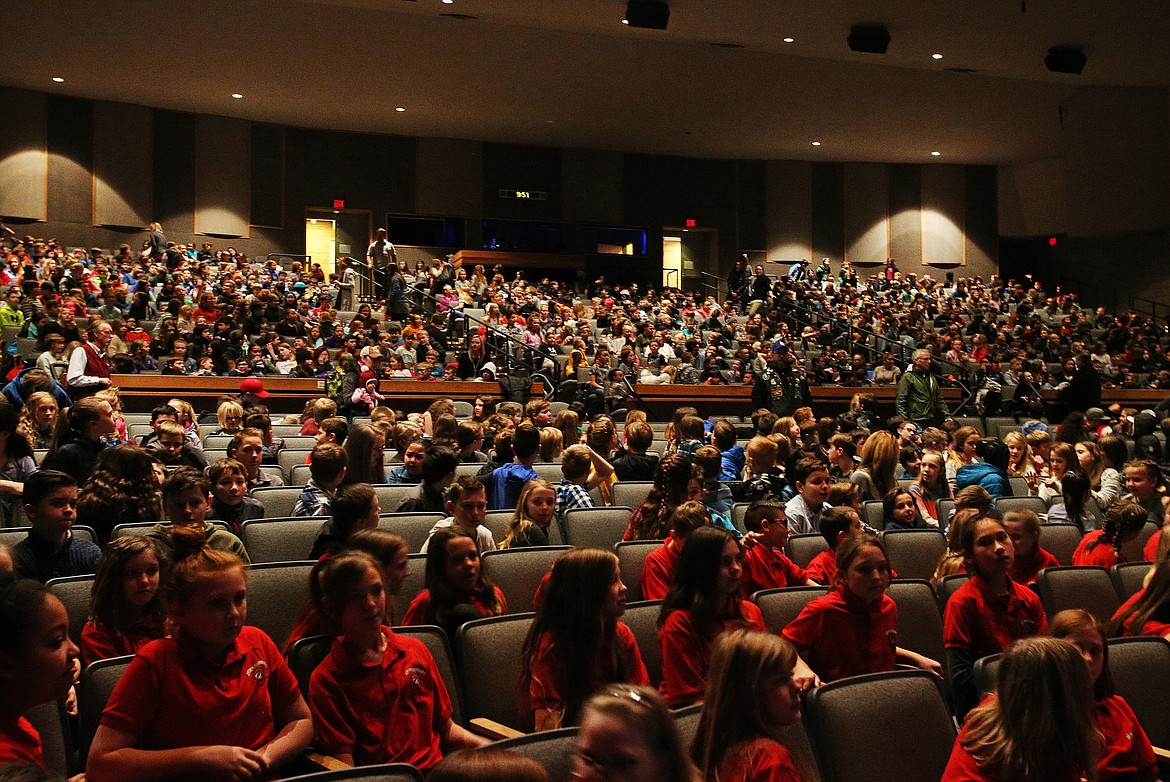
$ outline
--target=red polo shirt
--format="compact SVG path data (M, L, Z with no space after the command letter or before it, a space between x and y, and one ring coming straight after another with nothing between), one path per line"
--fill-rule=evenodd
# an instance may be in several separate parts
M782 552L761 544L746 549L742 580L742 594L749 595L760 590L804 585L807 579L806 571L798 567Z
M430 589L424 589L412 601L403 620L404 626L432 624L427 617L427 611L431 598ZM467 602L481 612L485 617L495 615L502 615L508 612L506 599L499 587L493 587L495 595L500 607L498 611L494 612L488 607L476 596Z
M1132 710L1121 696L1113 695L1094 702L1094 715L1097 728L1105 738L1104 754L1098 759L1098 779L1110 779L1127 775L1154 778L1157 773L1157 760L1150 742Z
M387 643L381 663L363 663L352 658L340 639L335 640L329 654L312 674L309 692L309 703L316 731L316 745L326 754L351 754L356 765L409 763L423 770L429 770L442 759L440 742L450 723L452 708L446 688L432 656L423 643L413 638L395 635L389 628L382 627Z
M1143 554L1145 561L1152 562L1156 562L1156 554L1158 546L1163 536L1167 534L1165 526L1149 537L1143 548Z
M1104 530L1096 530L1083 536L1072 557L1072 565L1077 566L1098 566L1108 569L1117 564L1117 556L1112 544L1102 539L1104 535ZM1095 543L1090 551L1089 547L1091 543Z
M618 676L618 660L611 654L608 645L602 650L603 654L589 673L589 691L595 692L607 683L620 682L638 685L649 686L650 680L633 633L624 623L618 622L615 628L617 651L621 658L624 676ZM540 709L559 710L565 707L561 691L566 676L554 645L551 633L544 633L541 638L537 651L533 658L528 696L530 712ZM582 677L586 672L574 671L573 677Z
M951 755L940 782L1003 782L1003 778L993 770L980 767L971 753L963 747L962 742L965 738L968 729L964 728L960 733L953 747ZM1080 782L1081 774L1072 770L1063 775L1054 775L1048 778L1054 782Z
M1152 619L1147 620L1140 632L1135 633L1131 631L1132 617L1125 622L1125 635L1156 636L1170 638L1170 623L1165 623ZM1111 619L1116 620L1120 615L1131 607L1144 595L1145 589L1143 588L1133 595L1119 607Z
M947 603L944 616L944 643L946 648L965 648L971 651L975 659L1004 651L1016 639L1043 634L1047 627L1047 620L1038 596L1029 589L1009 581L1009 595L995 596L982 577L974 576L956 591Z
M110 632L107 628L100 628L91 621L82 628L80 649L83 663L87 665L98 660L133 654L135 654L150 642L161 638L164 634L163 626L151 618L133 624L121 633Z
M31 764L45 768L41 739L38 732L26 718L20 717L14 721L6 717L0 717L0 766L23 764Z
M1017 554L1009 571L1009 576L1011 580L1020 585L1027 586L1037 581L1039 571L1046 568L1057 567L1061 565L1054 555L1037 545L1031 557L1023 558Z
M824 585L832 585L835 580L837 569L835 558L835 551L827 550L817 554L805 570L806 577Z
M641 576L640 586L643 600L660 600L664 599L671 585L681 550L681 543L671 532L671 537L659 548L651 552L645 559Z
M699 636L687 610L676 610L670 613L658 634L662 666L661 693L672 708L678 708L695 702L703 696L713 642L716 637L726 631L745 627L766 632L761 611L755 604L740 600L731 600L715 621L714 632L707 637Z
M244 625L221 666L204 659L184 637L168 637L146 644L132 661L113 692L101 719L100 724L136 737L139 749L160 750L204 745L245 747L256 750L275 739L274 715L292 706L300 698L297 681L272 640L258 628Z
M825 683L849 676L894 670L897 644L897 606L886 594L870 606L840 587L827 594L810 601L796 618L785 627L782 636L802 651L802 657Z
M725 753L718 767L717 779L721 782L800 782L801 778L790 753L782 744L770 739L758 738L742 742L732 747Z

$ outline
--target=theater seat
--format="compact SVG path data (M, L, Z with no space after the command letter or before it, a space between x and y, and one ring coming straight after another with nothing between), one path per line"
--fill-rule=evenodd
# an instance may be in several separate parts
M291 518L297 501L304 487L288 486L280 487L264 487L253 489L249 494L264 506L264 518Z
M653 686L657 687L661 680L661 655L658 643L658 619L661 609L662 601L642 601L627 604L625 612L620 620L629 627L635 638L650 680Z
M241 525L240 537L253 564L272 562L301 561L308 560L318 533L326 519L322 517L290 518L249 519Z
M1061 565L1072 565L1072 556L1080 542L1083 534L1079 526L1071 523L1054 522L1041 524L1040 541L1039 545L1046 550L1053 554Z
M629 523L631 508L623 506L570 509L565 515L566 542L573 546L612 549L616 543L621 541Z
M946 551L946 538L939 529L904 529L885 531L882 536L882 542L886 550L890 568L897 573L899 578L910 579L931 579L938 564Z
M94 662L87 666L83 671L77 686L78 703L79 745L79 766L84 768L87 759L88 751L107 703L122 674L134 658L133 654Z
M523 733L529 720L520 714L516 688L522 671L521 655L522 645L535 616L532 612L485 618L465 623L459 628L457 645L459 664L459 674L466 705L466 713L474 726L476 720L483 718Z
M1114 565L1110 572L1111 578L1120 600L1124 602L1143 588L1143 583L1153 564L1147 562L1130 562Z
M817 555L828 550L828 545L821 533L803 533L791 535L788 539L785 549L788 557L799 567L806 568Z
M297 614L309 599L309 575L314 563L306 561L253 564L248 569L248 591L246 623L264 631L279 647L283 647L295 625Z
M612 486L612 494L613 504L634 508L639 507L646 499L654 485L652 481L620 481Z
M564 546L543 546L485 552L482 557L483 568L493 583L503 591L512 611L526 611L534 608L534 599L538 588L544 576L550 572L553 565L570 547Z
M534 733L493 743L490 748L494 750L504 750L517 752L538 762L545 770L548 775L549 782L570 782L574 765L574 753L578 730L575 726Z
M829 588L820 586L798 586L758 591L751 596L751 600L761 609L766 628L769 632L780 634L789 622L796 618L809 602L828 593Z
M1103 622L1108 622L1121 605L1108 571L1099 567L1062 567L1041 570L1037 582L1037 590L1049 620L1062 610L1076 608L1087 610Z
M1150 637L1128 637L1108 640L1109 666L1117 693L1125 699L1134 712L1153 745L1164 750L1170 750L1170 641L1164 638ZM1163 755L1163 763L1170 759Z
M390 764L339 769L307 774L294 777L285 777L285 782L340 782L344 780L359 780L363 782L423 782L424 777L420 771L410 764Z
M641 589L641 577L645 562L647 556L664 545L665 541L659 540L648 540L646 541L627 541L619 542L615 547L615 552L618 558L621 578L628 590L627 599L630 603L643 600Z

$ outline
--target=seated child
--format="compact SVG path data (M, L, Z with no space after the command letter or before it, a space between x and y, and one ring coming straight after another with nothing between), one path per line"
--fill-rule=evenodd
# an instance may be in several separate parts
M347 453L341 446L328 442L315 446L311 453L310 478L295 504L291 516L298 517L329 516L332 499L345 476L347 463Z
M206 546L212 549L233 553L246 563L250 561L242 542L236 535L220 528L205 520L211 508L211 482L201 471L188 467L181 467L170 472L163 484L162 490L164 511L172 524L159 523L146 534L159 543L169 555L173 553L175 545L173 536L181 527L187 535L202 535Z
M212 464L208 471L208 477L211 483L212 503L208 519L226 522L234 532L238 533L243 522L264 517L264 505L258 500L247 496L249 485L245 466L233 458L224 458Z
M207 467L207 461L202 451L194 448L187 442L185 430L181 424L171 421L161 421L155 429L157 436L155 444L148 452L159 459L166 466L188 466L202 470Z
M345 549L347 539L356 531L377 528L381 510L378 498L372 486L364 483L355 483L339 488L331 501L331 518L323 524L311 551L310 558L316 560L326 555L332 556L338 554Z
M1037 582L1039 571L1045 568L1056 567L1060 564L1056 557L1040 546L1041 526L1039 518L1035 512L1027 509L1017 509L1004 513L1003 524L1013 543L1015 555L1009 574L1011 580L1018 584L1029 586Z
M702 502L715 514L728 515L734 502L731 490L718 479L721 469L722 457L718 447L707 445L699 448L694 452L693 463L699 467L704 477L703 484L704 495Z
M805 570L809 579L819 584L829 586L835 582L837 570L835 554L838 545L845 537L863 532L863 528L857 512L847 507L833 507L822 512L820 532L830 549L816 555Z
M746 453L744 447L736 444L736 434L734 426L725 419L718 419L712 425L711 434L714 445L721 451L721 465L718 480L722 482L741 480L743 470L746 464Z
M777 466L787 459L790 448L787 438L782 439L785 446L783 454L779 440L771 437L758 435L750 439L745 450L747 478L733 492L734 502L753 502L761 500L776 500L785 501L792 496L792 491L786 480L784 470Z
M924 529L929 526L919 515L916 501L914 496L909 490L896 487L883 496L883 508L886 530L913 529Z
M23 500L30 527L29 534L12 549L16 572L22 577L44 582L60 577L96 573L102 552L93 542L75 537L72 532L76 517L78 489L76 480L68 474L51 470L41 470L27 477L24 483Z
M817 586L816 582L809 579L805 570L796 566L782 551L789 535L785 506L777 502L762 501L754 503L748 508L744 523L749 532L758 533L757 542L745 551L742 580L742 594L749 595L759 590L802 585Z
M645 559L640 581L642 600L663 600L670 588L681 550L687 538L694 530L711 525L711 518L708 510L701 502L689 501L678 506L671 515L669 520L671 528L670 536L661 547L651 552Z

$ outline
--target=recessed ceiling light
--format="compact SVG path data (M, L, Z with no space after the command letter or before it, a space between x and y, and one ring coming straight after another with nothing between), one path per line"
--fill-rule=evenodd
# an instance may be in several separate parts
M629 23L628 19L622 19L622 24L627 25L629 25Z
M454 0L442 0L442 3L445 4L453 4Z
M941 155L941 151L933 151L930 153L932 157L933 156L937 157Z
M65 81L64 78L60 77L52 77L52 81L56 83L62 83Z
M794 43L795 39L791 37L786 37L782 39L784 43Z
M933 59L937 60L941 60L944 56L940 53L934 53L931 55Z
M405 112L407 108L400 106L395 108L396 113L397 112Z
M812 144L814 146L821 146L822 144L822 142L818 141L813 141Z
M238 100L238 99L242 99L244 96L240 93L232 93L231 97Z

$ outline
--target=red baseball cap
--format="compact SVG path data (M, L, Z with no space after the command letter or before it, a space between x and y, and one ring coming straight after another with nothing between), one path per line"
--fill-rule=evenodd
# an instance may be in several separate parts
M261 380L257 378L246 378L240 382L240 392L247 393L263 398L269 397L270 393L265 390Z

